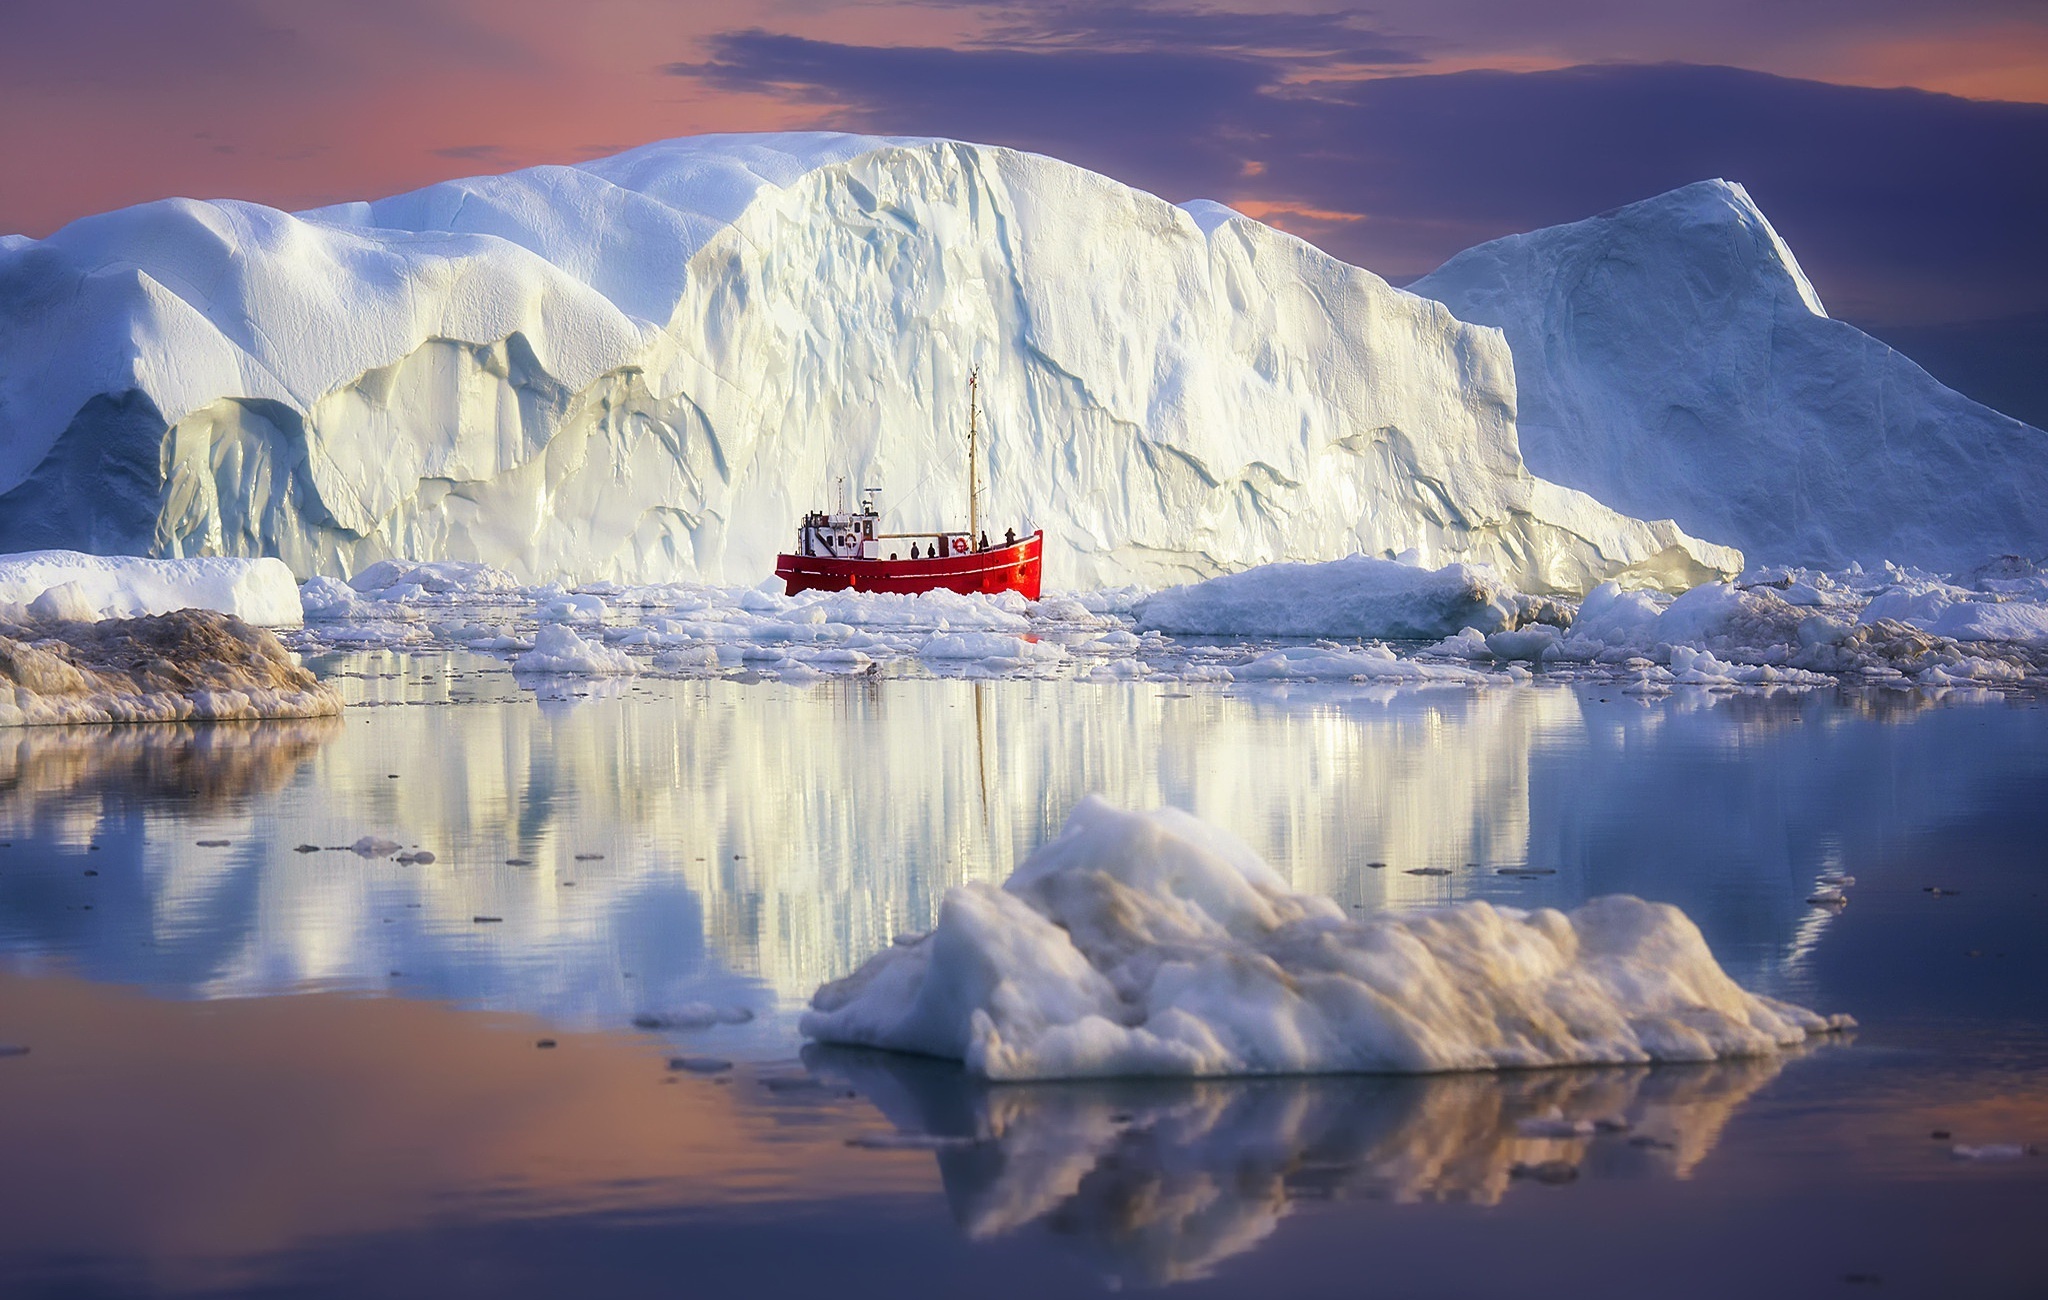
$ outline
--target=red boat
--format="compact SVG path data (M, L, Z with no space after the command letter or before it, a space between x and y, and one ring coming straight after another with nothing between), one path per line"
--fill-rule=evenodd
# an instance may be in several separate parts
M863 490L859 512L810 512L801 523L795 552L777 555L776 574L785 581L787 594L808 590L918 593L942 589L968 594L1017 591L1031 601L1040 598L1043 530L1021 537L1012 529L993 545L979 524L976 448L978 435L977 374L970 375L969 463L970 503L968 528L911 533L879 532L878 489Z

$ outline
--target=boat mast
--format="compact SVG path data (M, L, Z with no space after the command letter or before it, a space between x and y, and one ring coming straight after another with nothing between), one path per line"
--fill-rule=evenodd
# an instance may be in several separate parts
M968 441L969 478L970 482L969 547L977 546L980 533L978 525L978 472L977 465L978 415L977 410L978 366L970 371L969 383L970 393L970 419Z

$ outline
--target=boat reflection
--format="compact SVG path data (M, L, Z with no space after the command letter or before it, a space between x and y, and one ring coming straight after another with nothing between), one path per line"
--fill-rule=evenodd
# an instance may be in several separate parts
M812 1047L804 1061L819 1076L857 1089L895 1128L873 1146L932 1146L953 1216L965 1235L982 1240L1023 1232L1046 1233L1112 1283L1156 1285L1203 1278L1223 1261L1258 1246L1297 1202L1343 1199L1498 1204L1522 1184L1641 1178L1686 1178L1709 1156L1736 1109L1784 1069L1785 1057L1741 1060L1699 1066L1545 1071L1417 1077L1354 1076L1178 1082L1124 1081L988 1086L949 1063L879 1052ZM1531 1136L1522 1126L1579 1120L1601 1123L1603 1131L1572 1137Z

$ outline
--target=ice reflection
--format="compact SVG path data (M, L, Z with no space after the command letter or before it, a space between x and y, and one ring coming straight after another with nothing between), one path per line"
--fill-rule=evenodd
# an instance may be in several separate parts
M1783 1069L1782 1057L1698 1066L1398 1078L1357 1076L1166 1084L1140 1081L1043 1085L980 1085L949 1064L875 1052L809 1049L806 1064L826 1078L845 1081L867 1098L908 1142L932 1144L955 1220L972 1239L1043 1231L1111 1282L1157 1284L1206 1277L1220 1262L1258 1246L1297 1201L1334 1199L1499 1203L1525 1181L1686 1177L1710 1154L1734 1111ZM1604 1122L1608 1132L1573 1138L1526 1136L1517 1125L1547 1118Z
M61 956L86 974L188 996L255 995L313 987L364 988L537 1013L567 1026L612 1027L695 1003L755 1010L754 1027L717 1033L787 1052L792 1007L900 933L926 929L946 888L967 879L1000 879L1091 790L1131 807L1175 803L1232 830L1295 880L1361 909L1482 895L1518 905L1570 904L1619 890L1675 902L1700 921L1718 956L1739 979L1796 998L1799 961L1834 922L1805 903L1825 865L1851 872L2048 770L2048 735L2038 711L1997 704L1880 718L1821 695L1777 700L1683 692L1652 703L1563 688L1407 689L1359 685L1224 690L1060 682L838 681L811 686L641 680L537 702L487 662L424 656L394 662L391 678L443 703L353 709L340 723L15 732L0 742L0 951ZM434 853L431 866L332 851L368 834Z

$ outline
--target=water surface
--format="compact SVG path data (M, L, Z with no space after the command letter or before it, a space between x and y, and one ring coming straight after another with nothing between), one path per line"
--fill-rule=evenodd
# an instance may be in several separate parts
M0 1038L30 1051L0 1058L0 1287L18 1294L1054 1294L1136 1284L1227 1294L1670 1293L2026 1295L2039 1287L2026 1235L2048 1205L2048 1160L1958 1161L1955 1143L2048 1142L2048 962L2041 945L2048 713L2029 700L1947 705L1905 693L1634 697L1583 687L1231 686L859 679L812 684L648 680L529 688L480 657L372 654L326 663L360 706L327 723L19 731L0 736ZM931 920L947 886L1001 878L1091 790L1132 806L1176 803L1237 833L1294 880L1363 911L1477 897L1541 907L1623 890L1681 905L1744 984L1863 1022L1854 1038L1781 1059L1696 1068L1408 1078L981 1087L942 1063L803 1048L794 1018L813 987ZM1515 1121L1551 1109L1629 1119L1629 1132L1571 1141L1520 1137ZM1806 902L1827 871L1858 877L1843 910ZM346 849L366 836L435 855L429 864Z

